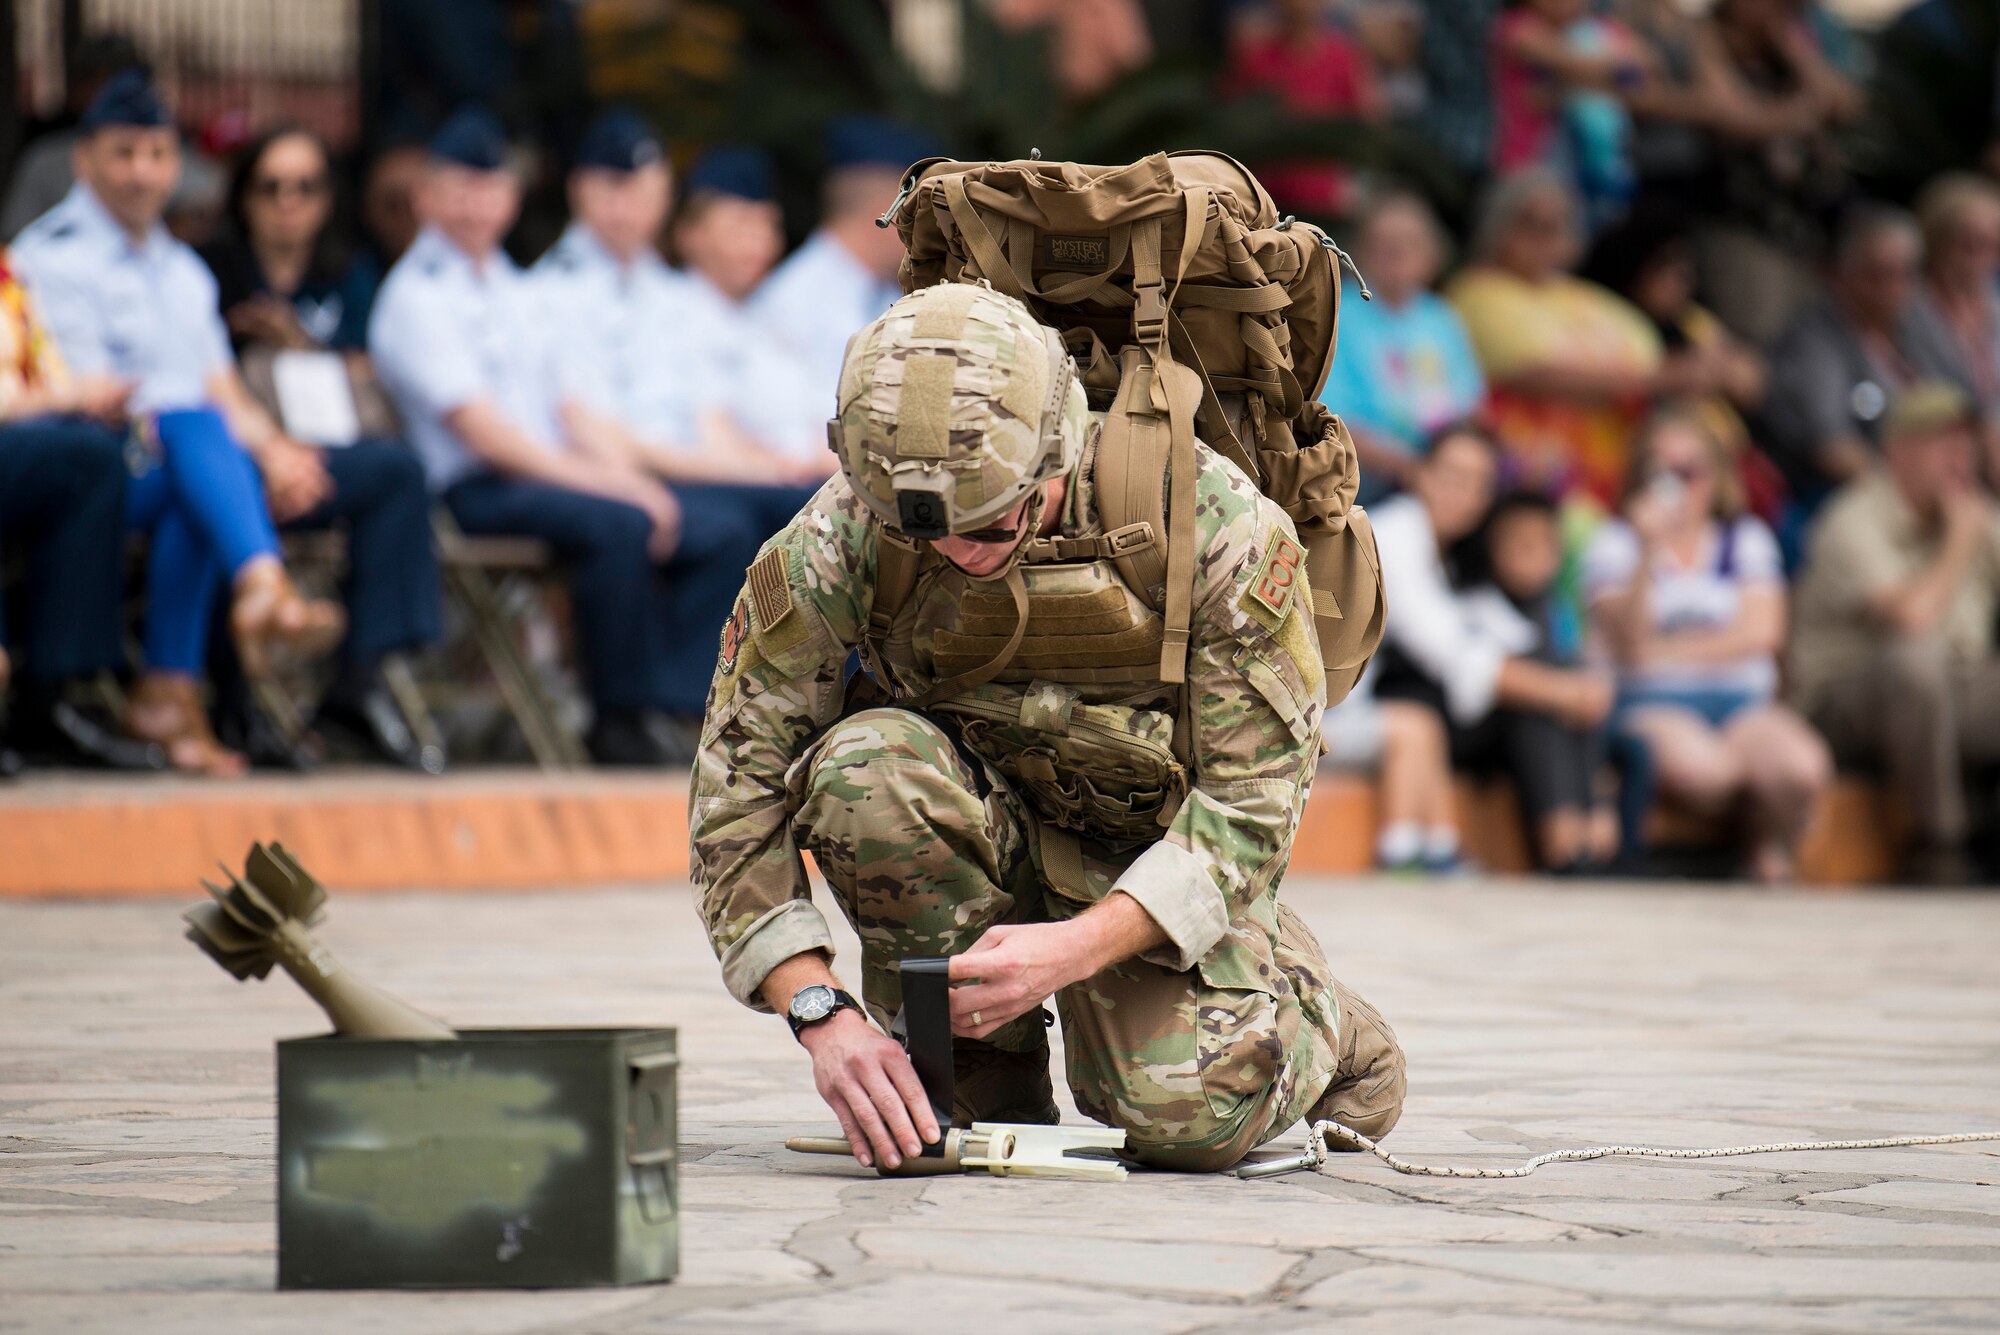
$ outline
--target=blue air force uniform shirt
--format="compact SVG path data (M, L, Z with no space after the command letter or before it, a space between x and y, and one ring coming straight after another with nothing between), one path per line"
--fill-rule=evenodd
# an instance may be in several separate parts
M143 413L200 407L209 401L209 378L233 361L227 332L219 313L215 280L195 252L156 223L136 245L87 185L78 182L59 205L25 228L10 250L11 261L35 297L50 333L73 372L81 375L110 374L134 381L133 411Z
M399 410L434 490L442 491L483 466L444 421L448 414L480 399L490 401L511 424L552 451L564 448L558 415L559 385L554 346L527 278L502 251L477 264L435 229L426 228L386 277L370 321L369 347L378 375Z
M572 222L559 241L531 270L528 279L542 304L548 328L557 342L561 393L614 420L643 441L662 446L686 446L696 441L702 391L688 280L648 249L627 265L611 253L587 226Z
M812 371L773 337L770 330L700 274L684 274L687 304L685 326L691 338L698 385L702 387L699 410L725 412L743 432L773 451L794 460L811 461L826 456L826 420L833 415L838 377L821 390Z
M750 313L789 349L803 366L806 383L822 419L832 416L847 342L858 329L882 316L902 293L897 283L880 280L828 233L816 232L770 275L748 303Z

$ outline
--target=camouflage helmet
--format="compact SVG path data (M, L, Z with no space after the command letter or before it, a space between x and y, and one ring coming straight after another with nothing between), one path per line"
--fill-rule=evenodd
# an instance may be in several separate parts
M1023 304L982 284L943 284L911 292L849 340L839 385L837 418L830 424L831 444L853 489L882 522L913 538L933 539L986 527L1018 504L1035 485L1069 471L1080 454L1090 419L1081 381L1057 331L1038 323Z

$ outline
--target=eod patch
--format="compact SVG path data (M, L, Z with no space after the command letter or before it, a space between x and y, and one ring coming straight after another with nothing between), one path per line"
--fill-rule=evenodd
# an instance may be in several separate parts
M1269 624L1275 627L1288 613L1299 582L1299 572L1304 553L1298 543L1286 534L1279 532L1274 534L1244 596L1247 602L1256 604L1269 614Z

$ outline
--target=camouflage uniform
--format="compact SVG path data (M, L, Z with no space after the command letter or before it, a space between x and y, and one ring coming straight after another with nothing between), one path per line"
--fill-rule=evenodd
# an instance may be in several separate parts
M1125 1129L1136 1157L1161 1167L1220 1169L1310 1113L1380 1136L1396 1122L1404 1089L1401 1051L1376 1012L1330 977L1320 945L1275 894L1315 769L1325 688L1296 536L1287 517L1228 461L1198 449L1198 547L1186 687L1160 681L1160 620L1103 562L1066 562L1058 543L1039 543L1023 567L1037 591L1021 623L991 580L975 581L937 558L926 563L874 658L895 700L843 716L845 666L867 631L886 534L866 502L840 474L761 552L725 631L692 782L693 865L707 927L733 996L762 1010L761 985L773 967L804 951L832 951L826 923L812 904L800 851L810 851L863 944L862 1000L886 1027L900 1008L897 960L965 951L990 925L1069 919L1116 888L1145 907L1168 941L1059 994L1072 1094L1088 1117ZM1167 800L1157 778L1117 764L1069 774L1036 737L1059 735L1073 748L1088 716L1111 749L1152 746L1188 789ZM1094 444L1069 468L1057 529L1078 550L1105 532L1093 497ZM1071 442L1091 434L1082 393L1050 399L1048 382L991 401L1005 430L1050 402ZM913 709L905 703L986 659L1017 623L1027 638L992 682ZM1003 1027L987 1041L1013 1053L1046 1050L1041 1011ZM866 388L844 378L842 403L923 380L895 362ZM1192 701L1187 743L1169 750L1181 691ZM955 498L961 509L994 504L975 473ZM966 419L959 404L929 412L933 433ZM985 394L961 368L954 394ZM921 459L932 445L902 442L901 454Z

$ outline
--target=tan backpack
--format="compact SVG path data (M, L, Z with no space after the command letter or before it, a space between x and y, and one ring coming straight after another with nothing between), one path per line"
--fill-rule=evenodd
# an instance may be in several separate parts
M1114 557L1122 576L1160 612L1166 627L1159 676L1168 683L1184 682L1195 567L1195 443L1198 438L1229 458L1292 517L1303 545L1330 704L1344 698L1380 642L1385 611L1372 526L1354 501L1359 471L1346 427L1317 401L1333 357L1343 255L1316 226L1279 219L1271 198L1247 169L1222 153L1180 151L1113 168L1049 162L967 163L934 158L914 165L888 214L908 249L900 278L905 292L937 283L980 280L1025 302L1041 321L1062 330L1094 408L1108 410L1094 478L1107 532L1145 521L1166 538ZM870 629L886 630L915 579L914 553L887 543Z

